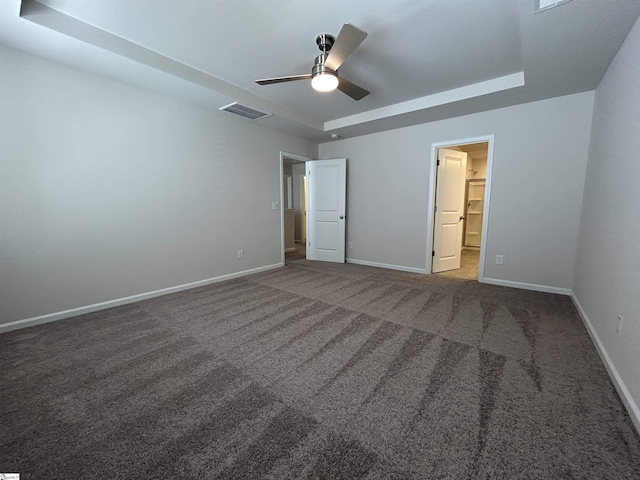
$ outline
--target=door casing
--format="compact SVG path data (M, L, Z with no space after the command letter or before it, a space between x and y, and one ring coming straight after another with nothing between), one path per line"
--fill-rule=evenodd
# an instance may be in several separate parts
M284 191L285 187L284 180L284 159L287 158L305 163L311 161L313 158L300 155L280 151L280 203L279 201L280 209L280 220L281 246L280 250L281 254L281 260L280 265L285 266L285 255L284 218Z
M492 175L492 171L494 151L495 135L489 133L489 135L432 143L431 147L430 172L428 190L429 194L427 216L427 224L426 259L425 272L428 274L432 273L432 254L433 248L435 196L437 157L437 152L439 148L448 148L462 145L487 142L488 144L486 178L481 241L479 270L478 281L484 283L484 270L486 259L489 219Z

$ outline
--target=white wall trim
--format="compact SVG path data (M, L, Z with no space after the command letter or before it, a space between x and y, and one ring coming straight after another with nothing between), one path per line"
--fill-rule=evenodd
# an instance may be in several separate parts
M491 278L484 278L482 283L521 289L563 295L570 295L572 289L535 284Z
M324 132L328 131L405 114L452 103L489 94L524 86L525 84L524 71L441 92L360 113L324 122Z
M485 277L484 273L486 261L486 255L488 244L488 235L490 215L491 192L492 186L492 176L494 156L495 135L488 135L487 138L488 143L485 180L485 187L483 205L483 215L481 239L479 267L478 281L483 282Z
M626 408L629 415L638 433L640 433L640 409L633 399L624 382L618 373L602 342L597 334L595 329L589 319L573 291L571 291L570 295L573 302L577 309L582 320L611 379Z
M121 298L98 303L43 315L15 321L3 324L0 324L0 333L6 332L64 319L80 315L136 302L164 295L221 282L235 278L283 267L284 263L279 263L233 273L167 288Z
M381 263L362 260L347 258L346 263L382 268L401 271L413 273L424 274L427 272L423 269L418 268L389 264Z

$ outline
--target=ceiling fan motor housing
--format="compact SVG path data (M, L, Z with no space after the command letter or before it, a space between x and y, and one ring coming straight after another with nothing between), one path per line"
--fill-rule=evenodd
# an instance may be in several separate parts
M315 58L314 65L312 68L312 76L328 73L337 74L337 72L325 66L324 64L328 55L326 54L321 54Z

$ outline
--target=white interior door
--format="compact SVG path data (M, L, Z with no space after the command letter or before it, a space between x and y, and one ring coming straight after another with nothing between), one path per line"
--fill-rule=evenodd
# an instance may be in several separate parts
M346 165L346 159L335 159L333 160L320 160L307 162L307 187L308 191L307 220L307 259L315 260L344 263L345 257Z
M307 191L307 185L306 176L302 176L301 179L301 242L306 245L307 239Z
M432 272L435 273L460 268L460 258L462 243L462 237L464 213L464 194L466 175L467 153L448 149L438 149L436 181L435 217L434 226L433 251Z

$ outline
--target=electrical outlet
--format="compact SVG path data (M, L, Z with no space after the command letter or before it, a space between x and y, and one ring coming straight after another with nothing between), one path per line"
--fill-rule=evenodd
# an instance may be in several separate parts
M353 243L354 242L350 241L348 243L348 248L351 249L353 248Z
M276 201L277 202L272 202L272 210L278 210L279 206L278 202Z
M238 259L242 259L244 256L244 251L242 250L238 250L237 253L237 257Z
M618 315L617 319L616 328L617 334L620 335L623 324L624 319L622 315Z
M503 255L496 255L495 259L495 263L498 265L502 265L504 263L504 259Z

